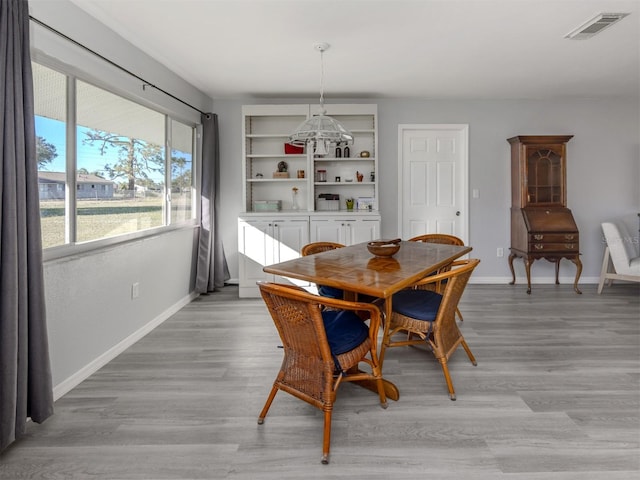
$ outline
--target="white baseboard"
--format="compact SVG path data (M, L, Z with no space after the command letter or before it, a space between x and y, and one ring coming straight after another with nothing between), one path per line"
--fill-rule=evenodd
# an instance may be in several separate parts
M182 308L198 297L197 293L193 292L176 303L138 330L133 333L72 375L58 384L53 389L54 402L63 396L105 365L149 333Z
M512 276L492 277L478 277L472 275L469 281L470 284L509 284L512 280ZM547 277L536 277L531 279L531 284L555 284L555 277L551 276ZM599 280L599 277L580 277L578 284L598 284ZM567 284L572 285L575 280L575 277L564 276L560 276L559 279L560 284ZM527 285L526 277L522 277L516 276L516 285Z

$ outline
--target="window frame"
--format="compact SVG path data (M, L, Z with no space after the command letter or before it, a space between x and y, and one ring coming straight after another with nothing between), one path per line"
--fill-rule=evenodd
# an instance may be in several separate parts
M175 111L100 80L78 69L51 58L35 50L32 54L31 61L64 75L66 79L66 122L65 126L66 156L65 161L66 173L65 196L65 244L43 248L43 257L44 261L91 252L113 246L169 233L176 230L197 228L200 223L200 211L197 200L200 193L201 137L202 125L193 118L189 119ZM80 242L70 240L76 239L77 213L76 209L77 191L77 164L76 79L164 115L165 186L165 193L163 197L163 225L109 237ZM191 218L171 223L171 122L175 121L192 128L191 211Z

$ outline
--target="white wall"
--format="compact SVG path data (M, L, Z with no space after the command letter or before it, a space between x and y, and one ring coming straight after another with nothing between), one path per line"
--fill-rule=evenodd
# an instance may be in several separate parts
M383 237L397 237L397 178L398 124L454 123L469 124L469 189L479 189L480 198L470 200L469 240L474 249L473 255L483 260L474 274L473 282L506 283L511 279L507 261L510 238L510 150L507 138L517 135L570 134L575 136L568 144L567 184L568 207L572 210L580 232L583 269L581 283L595 283L599 275L603 251L600 222L615 217L623 217L637 233L640 208L640 106L638 98L613 99L457 101L435 101L412 99L331 99L331 103L377 103L379 116L379 163L380 201ZM237 246L236 218L243 206L239 185L241 181L241 105L257 103L303 103L315 100L288 99L261 100L246 99L231 101L214 101L214 110L220 117L223 193L222 191L224 241L232 276L237 277ZM534 263L532 270L533 282L547 283L554 281L553 264L542 260ZM561 263L560 274L561 282L573 282L575 266L566 260ZM524 266L520 259L514 262L519 284L524 276ZM504 247L505 257L496 258L497 247Z
M113 358L192 299L194 268L193 250L197 242L197 228L187 228L87 253L45 262L44 268L47 317L54 390L57 398ZM139 298L132 299L132 283L139 284Z

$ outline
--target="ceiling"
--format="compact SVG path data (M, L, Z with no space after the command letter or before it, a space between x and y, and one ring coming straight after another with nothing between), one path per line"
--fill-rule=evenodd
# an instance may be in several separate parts
M250 97L306 97L319 95L321 70L320 53L313 48L318 41L332 45L324 54L324 89L327 102L334 98L504 99L640 96L640 0L229 0L72 0L75 4L214 99ZM588 40L570 40L563 37L597 14L623 11L632 14Z

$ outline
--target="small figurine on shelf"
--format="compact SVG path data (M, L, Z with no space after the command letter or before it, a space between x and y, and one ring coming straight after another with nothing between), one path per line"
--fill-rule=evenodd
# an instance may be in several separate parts
M299 208L297 194L298 196L298 190L300 190L296 187L293 187L292 190L292 210L298 210Z
M356 177L358 182L362 182L363 181L364 175L358 171L356 173Z
M343 154L344 158L349 158L350 156L350 150L348 146L345 146L343 150Z
M278 167L278 172L287 172L288 170L288 164L284 161L280 161L278 164L277 169Z

